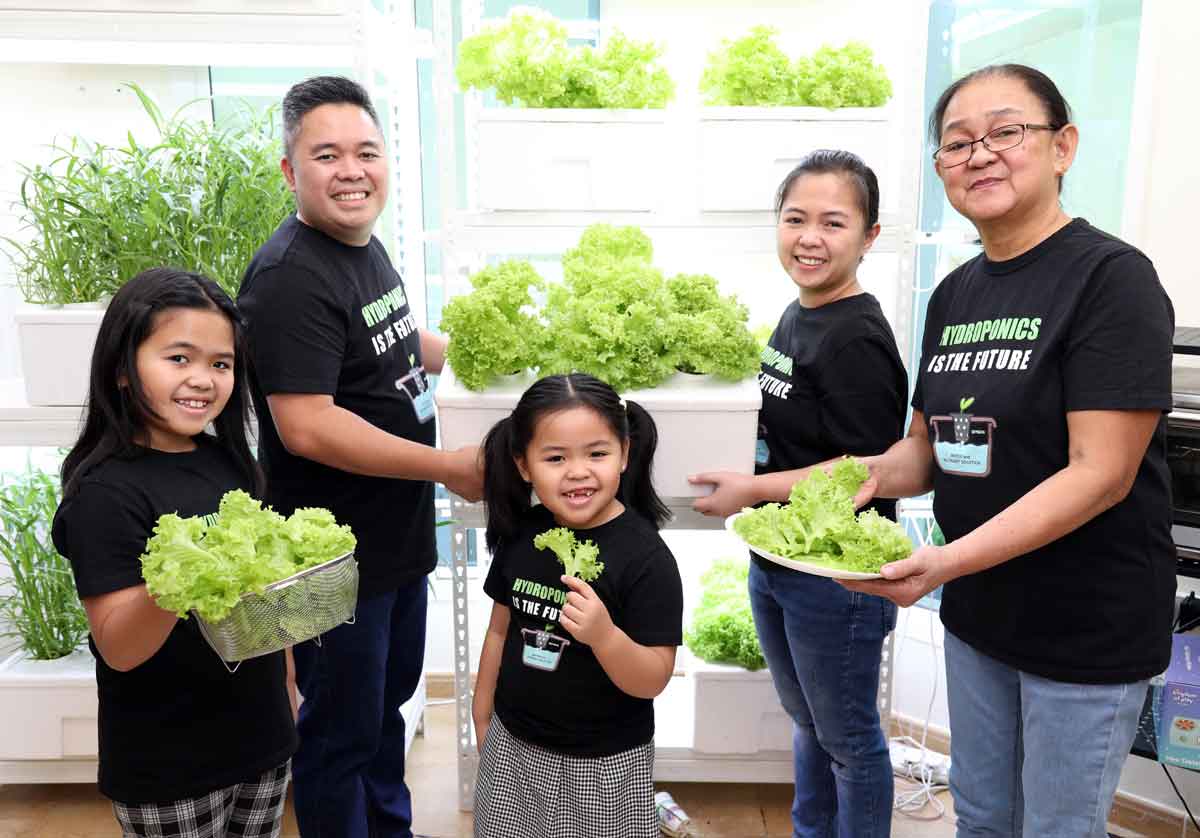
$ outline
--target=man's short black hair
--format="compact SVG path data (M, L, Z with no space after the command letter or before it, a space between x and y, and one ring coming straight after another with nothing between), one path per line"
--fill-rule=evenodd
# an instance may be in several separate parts
M368 113L377 127L382 131L382 127L368 93L363 86L351 79L341 76L316 76L297 83L290 88L283 100L283 121L285 154L291 160L294 141L300 130L302 118L313 109L326 104L349 104L358 106Z

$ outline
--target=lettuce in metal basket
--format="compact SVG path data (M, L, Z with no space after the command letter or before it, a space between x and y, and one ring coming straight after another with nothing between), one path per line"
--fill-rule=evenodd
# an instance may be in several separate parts
M330 511L318 508L300 509L286 519L239 489L223 496L215 522L208 526L200 517L182 518L175 514L161 515L141 557L143 576L158 605L183 617L193 608L203 619L215 623L226 616L244 593L261 592L267 585L354 550L356 540L349 527L337 523Z

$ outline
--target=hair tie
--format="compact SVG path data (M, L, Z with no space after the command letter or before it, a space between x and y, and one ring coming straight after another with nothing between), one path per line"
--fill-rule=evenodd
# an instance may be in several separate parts
M619 403L622 409L623 410L627 410L627 407L626 402L624 398L619 398Z

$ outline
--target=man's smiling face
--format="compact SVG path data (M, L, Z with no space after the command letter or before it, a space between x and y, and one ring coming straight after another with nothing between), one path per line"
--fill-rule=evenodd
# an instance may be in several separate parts
M346 244L360 246L369 242L375 222L385 207L388 185L388 164L382 135L379 128L365 110L353 104L326 104L318 106L303 116L289 156L283 159L281 167L296 200L298 215L301 221Z

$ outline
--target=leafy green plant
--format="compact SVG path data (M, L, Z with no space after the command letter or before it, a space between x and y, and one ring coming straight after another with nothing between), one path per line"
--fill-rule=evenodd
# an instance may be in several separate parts
M693 614L692 626L685 632L684 640L691 652L701 659L711 663L733 664L752 671L764 668L766 664L756 633L748 593L748 577L749 565L747 560L719 559L701 576L702 592L700 601Z
M501 102L536 108L663 108L673 95L674 85L666 71L655 63L663 50L653 43L632 40L619 32L612 32L602 49L569 46L567 28L549 13L529 8L515 8L503 23L493 24L460 42L456 73L461 89L493 89Z
M770 503L743 513L734 523L735 532L749 544L781 557L861 572L877 572L882 565L905 558L912 552L912 543L902 527L869 509L855 516L853 497L868 474L866 466L852 458L844 458L835 464L830 475L820 468L792 487L788 504Z
M34 660L50 660L68 655L82 643L89 631L86 615L77 595L69 562L58 554L51 541L50 527L60 499L60 484L55 475L32 470L0 485L0 555L7 567L8 577L3 580L13 593L0 596L0 618L12 628L3 635L19 637L25 650Z
M487 386L496 376L524 370L540 363L541 323L532 312L534 303L530 288L542 289L545 283L528 261L511 260L486 268L470 278L475 290L470 294L454 297L444 306L441 325L450 337L447 358L458 379L469 389L477 390Z
M795 100L795 69L792 62L774 40L779 31L772 27L759 25L752 28L749 34L737 39L723 39L721 48L710 53L700 81L700 91L706 96L706 104L740 106L793 104Z
M215 523L207 525L202 517L183 518L175 514L161 515L140 559L147 588L159 606L185 617L192 608L204 619L214 623L226 617L243 594L262 591L267 585L352 551L357 541L347 526L339 525L327 508L300 508L286 519L243 491L234 489L223 496Z
M542 375L583 372L599 377L619 391L656 387L679 369L738 380L758 373L760 352L746 325L747 311L733 296L721 297L715 279L707 275L680 275L669 280L652 264L653 250L650 239L638 227L597 224L586 228L578 244L562 256L564 282L548 286L544 305L537 311L530 289L544 288L541 278L527 261L508 261L472 276L473 293L453 298L445 307L441 324L450 336L447 358L458 379L470 390L483 389L497 376L535 366Z
M109 296L141 269L168 264L206 273L233 295L254 252L292 209L292 198L278 170L280 144L273 111L258 115L249 111L232 126L217 128L205 122L182 119L179 112L167 119L146 92L130 84L159 134L151 143L141 143L130 133L123 147L108 147L77 136L52 146L55 156L48 164L22 168L24 176L15 205L24 236L4 239L4 249L15 266L19 287L27 302L50 304L96 301Z
M564 282L550 287L544 313L547 324L542 373L585 372L602 379L619 391L657 386L676 370L668 341L672 300L662 273L650 264L652 249L649 239L636 227L619 228L601 224L586 229L578 246L563 255Z
M850 42L840 49L823 46L810 57L803 57L798 60L796 70L796 87L797 101L802 104L833 109L848 107L876 107L884 105L892 94L892 86L882 65L875 63L871 48L862 42Z
M540 550L551 550L563 566L565 574L576 577L584 581L594 581L603 571L605 563L598 561L599 549L592 540L586 539L581 542L577 541L575 534L568 528L561 527L548 530L534 537L534 547Z
M677 368L686 372L712 374L728 380L739 380L756 374L760 367L760 351L754 337L747 327L748 310L732 296L720 297L716 279L708 275L679 274L667 281L674 305L674 312L669 319L669 341Z
M892 86L884 68L875 62L871 48L860 42L850 42L841 48L823 46L811 56L803 56L793 63L775 42L778 30L765 26L756 26L743 38L724 40L720 49L711 52L700 82L700 89L709 105L762 106L808 106L830 108L883 106L892 94Z

